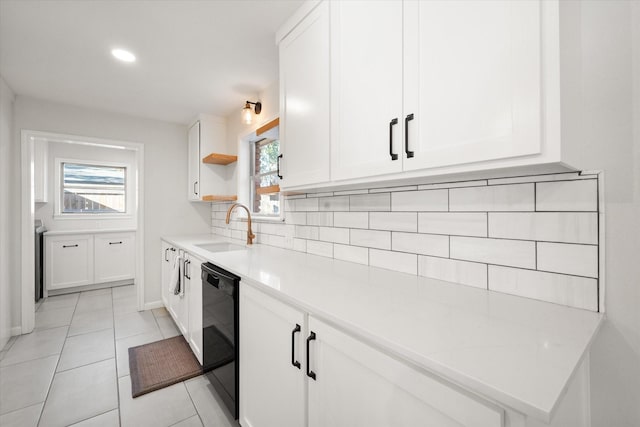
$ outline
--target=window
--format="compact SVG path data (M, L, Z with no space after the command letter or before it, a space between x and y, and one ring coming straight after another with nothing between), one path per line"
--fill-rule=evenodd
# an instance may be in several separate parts
M251 181L251 201L253 213L258 215L275 216L280 215L280 206L279 179L277 175L277 168L279 152L279 139L264 138L252 143Z
M126 212L126 188L125 183L126 167L114 166L105 166L88 164L61 162L61 214L114 214Z

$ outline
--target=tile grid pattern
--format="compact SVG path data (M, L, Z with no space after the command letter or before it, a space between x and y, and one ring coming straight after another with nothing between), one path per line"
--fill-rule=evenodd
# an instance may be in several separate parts
M598 174L566 173L458 182L296 195L284 198L285 222L253 222L258 243L409 273L590 310L598 312L599 210ZM212 204L212 233L241 240L246 239L246 223L235 216L228 226L224 220L229 203Z
M207 380L200 376L135 399L131 398L128 358L128 347L158 340L181 334L165 309L137 312L134 285L50 297L37 307L35 332L13 338L0 353L0 425L25 427L34 426L98 425L105 426L191 426L214 425L228 427L237 425L224 410Z

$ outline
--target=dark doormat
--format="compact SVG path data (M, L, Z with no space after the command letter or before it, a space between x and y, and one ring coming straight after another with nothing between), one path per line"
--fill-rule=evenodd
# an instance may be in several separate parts
M128 349L133 398L149 393L202 374L202 368L183 336L174 337Z

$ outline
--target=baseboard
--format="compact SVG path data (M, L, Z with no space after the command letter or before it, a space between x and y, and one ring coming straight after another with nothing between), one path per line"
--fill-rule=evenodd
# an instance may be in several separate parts
M158 300L160 301L148 302L150 303L145 303L144 308L145 311L148 310L160 308L164 308L164 304L162 300Z
M15 326L10 329L10 336L15 336L20 335L22 334L22 330L21 326Z

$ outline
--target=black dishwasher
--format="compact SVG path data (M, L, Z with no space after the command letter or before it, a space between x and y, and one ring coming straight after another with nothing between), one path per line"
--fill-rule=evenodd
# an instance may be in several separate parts
M212 385L232 414L237 420L239 413L238 409L239 401L239 375L238 326L239 312L238 308L239 296L239 277L211 263L202 263L203 337L203 369Z

